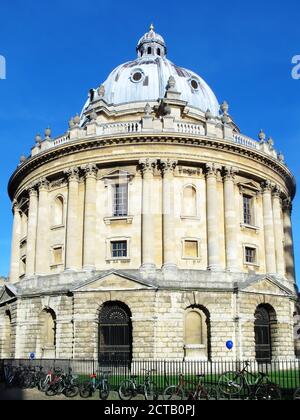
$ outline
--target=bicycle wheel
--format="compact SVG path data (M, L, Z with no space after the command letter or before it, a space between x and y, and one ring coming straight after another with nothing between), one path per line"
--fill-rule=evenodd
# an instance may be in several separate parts
M293 400L300 400L300 388L296 390L293 397Z
M153 382L148 382L148 383L144 385L144 395L146 400L158 400L158 393L156 384Z
M119 388L119 396L121 400L131 400L133 397L135 393L135 388L133 382L129 380L124 380L126 381L122 382Z
M65 389L65 393L66 397L70 398L74 398L78 395L79 391L79 388L78 387L74 385L71 385Z
M163 400L167 401L170 400L183 400L184 398L184 392L182 388L173 385L166 388L163 393Z
M101 385L99 392L100 399L105 400L107 400L109 396L110 392L110 386L108 382L106 381L104 381Z
M80 386L79 393L80 391L80 396L85 399L86 399L92 396L92 388L90 383L88 382Z
M281 391L279 387L275 384L263 384L259 386L255 393L255 396L257 400L281 400Z
M56 396L58 394L57 390L57 386L53 385L49 385L49 386L45 393L46 395L52 397L52 396Z
M48 376L47 376L44 378L40 379L38 389L42 392L46 392L48 390L50 382L50 380Z
M225 372L225 373L221 375L218 385L220 393L224 394L228 396L235 396L240 394L243 389L244 385L244 380L242 375L238 372L234 372L230 371L232 372Z

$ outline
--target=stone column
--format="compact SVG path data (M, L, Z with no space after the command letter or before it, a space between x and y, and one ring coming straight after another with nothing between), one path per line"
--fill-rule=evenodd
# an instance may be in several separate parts
M162 190L163 198L162 196L163 210L163 268L173 268L177 266L176 256L175 249L175 234L174 211L174 171L177 165L177 161L169 160L161 160L161 169L163 178L162 181Z
M206 166L206 177L207 199L207 232L208 264L208 269L212 271L217 271L221 269L219 237L219 220L218 216L219 208L218 192L217 187L217 181L218 171L222 168L217 165L209 162Z
M274 226L275 246L276 254L277 274L282 275L280 276L285 276L285 271L284 250L283 227L282 213L281 208L282 210L281 197L281 192L280 188L276 186L273 192L273 206Z
M66 237L65 266L66 270L77 270L81 268L82 262L80 259L80 233L78 227L78 209L79 187L79 168L73 167L65 171L65 173L68 179L68 197L67 212L66 233Z
M224 199L225 221L225 232L226 254L226 267L229 272L238 272L238 240L237 242L238 235L237 231L238 227L238 222L236 209L234 175L239 171L234 168L230 167L226 167L224 177Z
M12 239L11 252L10 275L9 278L11 283L15 283L19 281L20 269L20 251L21 229L21 219L20 210L17 201L13 201L13 214L14 212L13 227Z
M157 165L157 161L152 159L142 159L139 163L143 177L142 196L142 266L141 268L145 270L156 270L155 257L155 216L153 210L152 196L152 192L154 176L154 169Z
M26 267L26 276L34 276L36 269L35 265L36 255L36 246L37 234L38 212L38 195L37 191L33 185L29 190L29 202L28 225L27 244Z
M295 264L294 249L293 235L291 215L292 211L292 202L290 198L284 200L283 205L283 215L284 237L284 252L286 271L286 275L288 279L293 286L296 284Z
M263 212L264 226L265 248L266 272L270 274L276 274L276 262L275 247L274 224L272 202L272 185L270 181L267 181L262 184L263 192Z
M48 196L49 182L44 178L39 181L39 196L38 213L37 230L36 253L36 274L40 275L43 274L47 274L49 271L49 251L49 245L48 241L49 231L49 207Z
M96 189L97 173L97 169L96 165L90 164L82 167L85 173L85 197L84 220L84 228L83 251L83 265L85 270L94 270L96 261L95 260L96 228Z

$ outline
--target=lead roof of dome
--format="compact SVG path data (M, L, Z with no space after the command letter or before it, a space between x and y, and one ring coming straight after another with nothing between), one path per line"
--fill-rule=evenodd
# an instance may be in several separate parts
M171 76L175 79L175 90L181 93L180 100L187 102L188 105L196 108L203 112L210 110L214 116L219 115L220 106L216 97L211 89L207 84L199 75L192 71L176 65L166 58L166 45L164 39L158 34L154 30L151 24L150 31L139 40L137 48L138 55L137 59L120 65L112 71L105 82L103 83L102 94L95 90L93 96L93 100L102 99L109 105L115 106L138 102L146 102L157 101L165 96L169 80ZM91 98L86 104L84 108L85 110L91 102Z

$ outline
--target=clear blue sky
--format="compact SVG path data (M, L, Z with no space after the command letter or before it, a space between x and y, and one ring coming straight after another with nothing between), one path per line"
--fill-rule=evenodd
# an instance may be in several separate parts
M216 0L212 2L198 1L183 2L171 1L157 2L84 0L55 0L42 2L35 0L2 0L0 11L0 54L7 58L7 81L0 80L0 128L1 150L0 179L0 217L1 223L0 246L0 275L7 275L9 266L11 227L11 207L7 194L7 182L23 153L28 154L36 133L41 132L50 124L54 135L62 134L66 130L68 119L81 110L90 88L99 86L114 67L135 57L135 49L138 38L147 31L150 23L154 22L156 30L164 36L169 48L169 58L176 63L198 72L212 87L220 101L226 99L231 106L230 111L243 132L255 138L262 127L275 140L277 149L284 152L289 166L300 183L299 147L300 139L300 81L291 79L292 57L300 54L300 5L299 0L263 2L256 0L249 2ZM298 271L300 279L300 194L294 202L294 231Z

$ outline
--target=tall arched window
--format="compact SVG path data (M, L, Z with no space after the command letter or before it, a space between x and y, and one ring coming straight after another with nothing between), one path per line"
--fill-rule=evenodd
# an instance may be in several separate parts
M53 219L53 226L58 226L63 225L64 221L64 200L62 196L58 196L55 200L53 206L53 211L52 215Z
M147 51L148 55L151 55L152 53L152 48L150 47L148 47Z
M56 336L56 316L54 311L50 309L45 309L41 315L41 340L42 358L55 358Z
M191 186L186 186L183 191L182 215L182 216L187 217L196 217L197 215L197 192L195 187L190 185Z
M276 341L276 329L277 319L275 310L269 305L259 305L256 310L255 315L255 340L256 360L259 362L270 362L272 359L272 354L274 350L273 346Z
M210 356L210 327L209 316L208 312L203 310L199 307L186 309L185 318L185 329L184 327L185 335L184 340L185 344L184 347L186 360L207 360Z
M127 306L120 302L106 302L103 306L99 316L99 345L98 356L100 361L123 361L130 362L132 357L132 333L131 312Z

